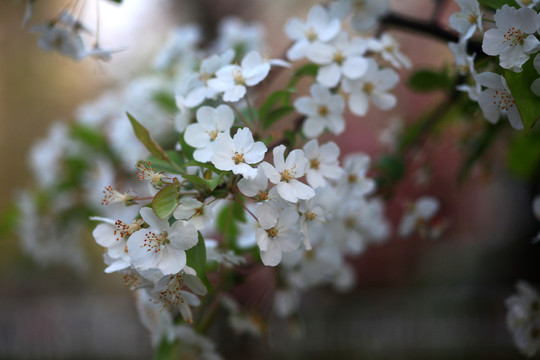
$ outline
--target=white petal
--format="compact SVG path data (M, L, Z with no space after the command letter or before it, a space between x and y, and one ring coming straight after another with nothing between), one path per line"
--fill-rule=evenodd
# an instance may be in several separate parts
M170 246L165 246L162 252L163 253L159 263L156 267L165 275L174 274L180 272L186 264L186 254L184 250L176 249Z
M350 110L355 114L360 116L364 116L367 113L369 104L367 95L366 95L362 92L355 92L350 95L349 100L349 102L348 100Z
M312 198L315 196L315 191L309 186L299 181L293 179L290 182L294 188L296 192L296 196L300 199L305 200Z
M274 266L278 265L281 261L282 255L279 245L273 241L270 241L268 245L268 249L265 251L261 251L260 253L263 264L267 266Z
M342 67L343 74L349 78L354 79L360 78L362 76L366 73L368 66L368 61L364 58L357 56L355 57L351 57L345 60Z
M185 221L179 220L174 223L171 227L171 230L168 237L170 242L167 246L167 248L173 248L183 250L187 250L193 247L197 244L198 240L198 234L194 226Z
M337 86L341 77L341 70L340 66L335 63L331 63L331 64L321 67L319 70L316 78L318 82L327 87L331 88Z

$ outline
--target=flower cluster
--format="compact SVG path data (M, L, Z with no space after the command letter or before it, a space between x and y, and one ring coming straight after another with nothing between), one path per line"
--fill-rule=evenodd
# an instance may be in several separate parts
M226 309L235 331L261 335L266 327L230 295L242 271L268 265L275 277L274 313L291 318L299 308L302 293L316 286L329 285L340 291L353 287L356 273L347 259L389 239L392 231L382 195L391 196L391 187L404 177L411 146L432 125L420 123L412 132L400 123L385 132L384 141L391 144L392 154L375 164L381 176L373 171L370 156L364 153L342 154L337 142L319 137L343 134L348 114L363 118L373 106L386 112L398 104L393 92L400 80L399 72L412 66L390 33L371 33L388 11L388 0L336 0L313 6L305 18L288 19L283 30L292 42L284 60L266 56L261 27L230 18L218 25L218 37L212 42L203 42L201 29L195 24L177 28L144 75L78 109L74 123L57 123L45 140L34 146L30 161L38 186L35 194L21 193L19 230L26 250L43 263L64 262L79 266L85 262L77 241L66 241L82 231L77 213L92 223L95 242L104 248L105 272L123 274L126 286L135 291L142 321L151 333L154 345L179 342L190 356L219 359L211 342L200 334L207 325L201 298ZM450 25L459 35L459 41L448 44L455 56L458 75L470 81L457 86L479 105L484 118L495 124L503 113L515 129L524 128L523 105L514 97L516 82L525 78L527 95L540 94L540 42L538 38L540 16L534 6L520 1L520 10L506 5L494 11L494 26L487 25L478 0L456 0L462 10L450 17ZM106 60L112 54L95 46L89 51L81 35L90 30L73 16L74 8L46 24L32 28L40 37L37 44L45 51L56 51L77 60L90 56ZM437 239L449 224L439 216L440 201L428 195L408 204L395 233L406 238L417 232L422 238ZM536 351L536 323L527 307L537 293L520 283L520 295L509 300L509 322L521 350L530 355ZM478 33L483 33L482 49L492 60L480 64L481 53L470 54ZM290 81L277 90L271 74L279 73Z
M514 338L514 341L519 350L528 357L532 357L540 352L540 295L531 285L524 281L519 281L516 286L518 292L506 299L507 315L506 320L509 328Z
M39 36L37 43L40 49L46 52L56 52L77 61L87 58L93 58L97 60L110 61L114 52L117 51L106 50L100 47L98 35L93 36L92 32L87 25L80 20L80 14L84 5L80 5L78 1L71 1L58 16L49 20L43 24L36 25L31 27L31 31ZM24 26L32 19L35 0L26 0L26 9L23 24ZM92 36L95 39L90 43L84 39Z
M538 37L540 29L540 14L535 9L533 3L527 5L520 3L521 8L517 9L508 5L504 5L496 11L493 17L495 27L485 30L485 16L481 11L478 0L455 0L461 6L461 12L453 14L450 19L450 25L460 34L459 43L448 43L455 56L456 64L462 74L470 73L474 85L460 85L457 89L468 92L470 98L478 103L486 120L492 123L496 123L501 115L506 116L514 129L523 129L526 119L522 119L521 113L508 82L508 77L513 78L512 73L521 73L525 64L540 51L540 41ZM477 31L484 32L481 49L486 55L498 57L500 69L488 69L480 74L476 73L474 60L477 54L468 55L467 50L468 43L473 40ZM533 79L519 80L519 87L523 81L529 81L530 92L535 92L537 85L533 85Z

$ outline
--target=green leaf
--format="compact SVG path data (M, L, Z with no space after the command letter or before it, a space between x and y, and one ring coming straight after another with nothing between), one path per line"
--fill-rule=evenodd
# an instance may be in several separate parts
M433 70L429 69L421 69L412 74L408 81L408 86L413 90L419 92L429 92L437 90L441 90L448 91L452 89L453 85L452 79L450 78L448 73L445 69L438 71Z
M258 115L261 120L265 119L270 111L276 104L281 103L281 105L285 105L289 102L291 94L297 91L293 88L288 88L290 89L276 91L269 95L259 110Z
M78 123L71 123L71 134L85 144L97 150L102 151L106 151L109 147L108 143L105 137L100 132L95 129L85 125Z
M165 152L169 158L176 166L172 165L169 161L159 159L154 156L149 156L146 160L151 162L152 168L157 171L162 171L172 173L179 173L184 174L184 171L179 171L179 168L183 169L185 165L183 156L176 151L172 150Z
M0 238L5 236L14 231L17 225L18 220L21 215L21 212L18 206L14 202L10 202L0 215Z
M142 143L151 154L157 158L172 163L165 152L158 143L153 140L150 134L147 129L143 126L127 111L127 115L130 121L136 136Z
M533 81L539 76L534 67L533 62L533 56L528 62L524 64L522 72L518 73L508 70L505 71L505 78L513 96L524 126L524 128L527 132L536 122L540 117L540 98L533 93L530 88Z
M307 76L314 77L318 74L319 66L315 64L310 63L303 66L296 70L296 71L291 78L291 79L288 85L289 88L293 87L301 78Z
M184 134L181 134L179 140L181 147L182 150L181 150L185 157L187 159L190 161L194 161L193 154L195 150L196 149L192 147L186 143L184 138Z
M492 144L501 130L506 126L506 122L500 121L496 124L492 124L488 122L485 122L485 129L482 134L476 138L471 140L467 147L465 158L459 170L458 177L458 181L461 182L465 179L476 162L485 154Z
M174 95L170 92L160 91L162 92L159 92L155 93L153 97L157 104L161 106L165 111L172 113L176 113L178 110L176 103L176 101Z
M158 348L156 350L153 360L169 360L176 359L177 357L177 342L170 342L164 337L161 341Z
M402 179L405 173L405 164L403 159L401 155L397 154L386 154L379 157L375 167L387 178L392 182L396 182Z
M209 290L211 290L210 284L206 276L206 263L207 259L206 252L206 246L204 240L204 238L200 232L198 232L198 241L196 245L190 249L189 248L186 252L187 261L186 264L196 270L197 275Z
M265 129L269 127L278 120L294 111L296 109L292 106L288 105L276 109L271 111L264 120L263 118L262 120L263 124L263 128Z
M213 191L220 183L222 180L225 174L226 173L222 173L218 175L218 176L211 179L204 179L205 182L209 189Z
M499 9L504 5L506 4L512 7L519 8L514 0L479 0L479 4L483 7L489 8L494 10Z
M287 141L289 146L294 147L294 146L296 142L296 133L292 130L289 129L284 131L284 136Z
M510 142L506 159L509 170L518 177L528 180L534 178L538 173L540 162L540 135L539 133L531 133L527 134L522 132L516 134Z
M241 204L237 201L232 201L221 209L216 218L216 225L219 232L223 237L229 248L233 249L237 249L236 238L239 233L239 222L243 223L246 222L246 218L245 211ZM238 201L242 201L241 197Z
M161 189L154 197L152 203L152 208L154 212L159 218L163 220L168 219L177 207L178 205L178 187L172 184Z
M222 173L217 176L211 179L206 179L198 175L193 175L189 174L183 175L183 178L190 182L197 187L201 187L206 188L212 191L219 185L225 174L226 173Z

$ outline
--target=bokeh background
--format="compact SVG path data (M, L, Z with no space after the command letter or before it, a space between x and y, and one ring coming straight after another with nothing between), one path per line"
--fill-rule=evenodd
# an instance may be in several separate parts
M456 179L461 157L454 132L451 128L427 146L427 160L433 164L431 182L417 186L412 179L400 188L387 212L396 226L405 201L432 194L441 200L443 214L451 223L450 229L442 238L433 241L393 238L386 244L370 248L354 262L358 272L358 286L350 294L337 294L326 288L311 292L304 297L298 322L293 326L277 318L271 318L268 339L260 340L235 336L219 325L211 333L226 359L514 359L520 357L505 326L504 299L514 292L514 281L521 279L538 282L539 250L529 244L539 227L531 215L530 200L536 189L506 174L502 159L503 151L496 147L489 155L492 159L491 176L475 175L459 186ZM52 121L68 121L79 104L94 99L104 90L122 82L147 65L174 25L200 21L210 35L221 17L234 14L244 19L262 21L274 56L281 54L288 44L282 29L287 17L295 15L303 18L313 1L299 0L125 0L121 7L101 0L101 45L106 48L123 48L110 64L87 60L77 63L55 54L41 52L36 45L36 36L21 26L24 10L23 1L5 0L0 3L0 212L7 209L17 190L31 185L25 158L32 143L45 135ZM69 358L108 359L151 359L152 352L147 334L138 321L133 300L118 275L104 275L100 249L89 236L84 241L93 264L89 271L80 274L59 266L42 268L23 255L16 237L2 233L0 257L0 358L13 359ZM347 133L337 138L344 152L361 151L376 155L385 149L376 139L381 129L389 123L389 114L372 111L366 119L350 119ZM423 36L389 29L402 43L403 52L410 57L415 67L436 67L453 62L452 56L444 43ZM397 114L407 122L438 101L442 95L417 95L400 86ZM394 0L391 5L395 11L420 19L430 19L433 3L426 0ZM37 1L34 20L53 17L67 0ZM440 19L446 19L458 7L450 0ZM88 19L96 18L89 5Z

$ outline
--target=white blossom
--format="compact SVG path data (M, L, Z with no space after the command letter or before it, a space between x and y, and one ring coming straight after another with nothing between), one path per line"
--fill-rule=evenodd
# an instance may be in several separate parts
M127 238L136 231L140 230L141 221L136 221L130 224L122 221L99 217L91 217L91 220L101 221L102 223L96 226L92 233L95 240L99 245L107 249L107 253L110 259L110 264L105 270L106 273L114 272L128 268L131 264L130 257L128 256L127 243Z
M528 357L532 357L540 351L540 297L537 291L531 285L524 281L519 281L516 285L518 292L506 299L505 303L507 308L507 314L506 319L507 325L513 336L514 342L520 351Z
M426 227L428 223L435 215L439 209L439 201L433 197L425 196L417 199L414 203L410 204L400 222L398 232L401 237L408 237L414 232L418 230L420 231L422 227Z
M230 64L234 58L235 54L234 50L230 49L221 54L214 54L202 60L199 70L195 75L191 89L184 96L179 99L177 94L177 104L180 99L183 105L189 108L192 108L200 105L206 99L212 99L217 95L217 91L212 88L208 85L209 80L214 79L218 70L223 67Z
M260 228L256 230L256 238L260 251L262 262L268 266L275 266L280 263L282 256L282 252L290 252L295 250L300 246L302 238L300 233L297 230L299 216L294 207L290 206L283 209L273 206L274 215L266 218L259 217Z
M388 61L393 67L398 68L404 67L409 70L412 66L410 61L404 54L400 52L399 47L399 43L389 34L385 33L378 39L372 38L368 40L367 45L369 50L373 51L380 54L384 60Z
M497 27L493 29L488 30L484 35L482 46L483 51L487 54L493 56L499 55L500 66L506 69L510 69L516 72L520 72L523 64L529 59L530 54L537 52L540 48L540 42L534 34L537 30L540 22L540 15L534 10L530 8L521 8L517 10L505 4L501 9L498 9L494 17Z
M203 162L209 162L213 154L213 148L212 144L220 133L228 133L234 122L234 114L231 108L226 105L221 105L216 108L205 106L198 109L196 115L197 123L188 125L184 134L184 138L187 144L196 148L193 154L196 161Z
M333 94L327 87L317 84L313 84L310 89L311 97L306 96L298 98L294 103L295 109L301 114L306 115L306 119L302 125L302 130L305 135L310 138L317 137L322 134L326 128L336 135L341 134L345 128L345 121L343 115L345 107L345 102L343 98L340 94Z
M252 134L249 128L240 128L232 139L228 133L220 134L213 143L213 147L214 153L210 161L215 165L218 170L231 171L235 174L240 174L245 177L251 179L255 178L257 174L257 169L250 166L249 164L255 164L262 161L267 150L266 146L260 141L255 142Z
M367 48L367 44L365 40L359 37L355 37L349 40L347 32L341 32L329 43L316 42L309 47L306 54L309 60L317 64L322 65L318 71L316 79L319 83L329 88L337 87L342 77L353 79L357 79L364 75L368 68L368 60L362 56Z
M246 178L242 178L238 183L238 188L242 194L248 197L255 198L259 201L264 201L268 200L269 195L268 188L268 179L266 176L262 167L257 167L257 174L254 178L250 179Z
M540 97L540 77L533 81L531 85L531 91L536 95ZM540 75L540 54L539 54L537 55L536 55L533 61L533 65L538 74Z
M375 183L372 179L367 177L367 173L370 165L370 159L368 155L361 153L357 153L353 154L350 154L345 157L343 168L345 173L338 182L337 187L338 191L346 196L354 195L355 196L363 196L370 193L375 190Z
M285 32L289 38L295 41L291 48L287 52L287 58L292 61L300 60L305 56L310 46L316 41L327 42L331 40L337 35L341 27L340 19L330 17L327 11L321 5L316 5L310 9L307 19L305 22L297 18L293 18L288 21L285 26Z
M482 23L482 14L480 11L478 0L455 0L459 5L462 11L451 15L449 20L450 26L460 34L460 42L465 43L470 38L471 38L477 29L483 32Z
M306 157L308 161L308 166L306 172L306 178L309 185L314 188L325 186L327 183L326 179L338 180L344 173L343 169L339 167L339 163L338 159L340 151L338 146L333 142L328 142L320 146L319 145L317 139L313 139L305 144L303 148Z
M191 197L185 197L180 200L178 206L173 213L173 216L177 219L182 220L186 220L195 227L196 230L202 230L209 224L213 221L214 215L211 206L201 202Z
M150 208L141 208L140 213L142 218L150 227L135 232L130 236L127 242L128 253L134 267L141 270L152 269L159 269L164 275L177 273L185 267L186 263L186 255L185 251L196 245L198 239L197 232L194 226L184 221L177 221L170 225L168 221L159 219Z
M265 79L271 69L271 64L263 59L260 53L256 51L250 51L243 59L240 65L227 65L219 69L216 73L216 78L208 80L208 86L215 91L223 93L223 101L235 102L241 99L246 95L246 86L253 86Z
M381 70L373 59L368 59L368 68L365 75L358 79L353 80L345 78L343 82L343 90L350 94L348 102L350 110L355 114L361 116L365 115L369 108L369 100L371 100L376 106L382 110L388 110L395 106L396 102L395 96L387 92L396 86L399 80L399 76L394 70L386 68Z
M362 32L370 31L377 25L378 21L388 10L389 4L389 0L338 0L331 4L330 11L331 16L335 16L341 19L350 14L352 14L351 24L355 30Z
M54 24L49 25L39 25L32 27L32 32L37 34L41 37L38 40L38 45L44 52L56 51L61 54L69 57L77 61L81 60L87 55L84 42L79 32L75 28L61 27Z
M277 185L277 191L282 198L290 202L296 203L299 199L306 200L316 195L314 189L296 179L305 175L306 169L308 164L304 153L301 149L296 149L290 152L286 160L284 159L285 145L280 145L273 149L274 163L274 167L266 162L260 164L269 180L273 183Z
M505 78L497 74L489 72L484 72L476 76L476 81L481 85L488 88L482 91L478 97L478 102L484 116L489 122L493 123L497 122L501 114L506 114L512 127L516 129L523 129L523 124L513 96L506 82Z

